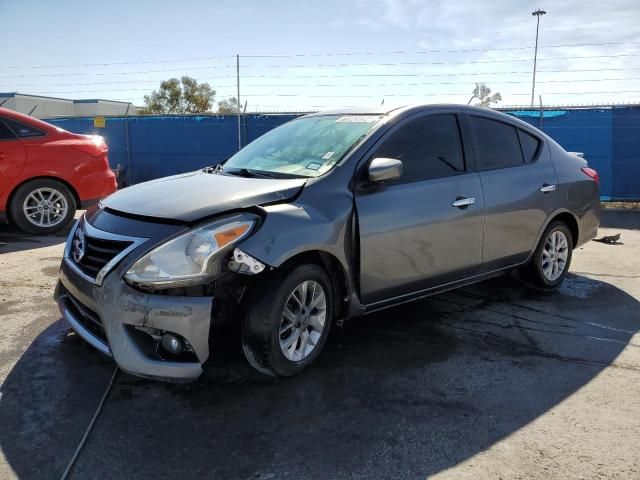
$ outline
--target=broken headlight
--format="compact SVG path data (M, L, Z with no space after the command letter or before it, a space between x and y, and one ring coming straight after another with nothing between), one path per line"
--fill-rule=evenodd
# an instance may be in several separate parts
M213 279L219 274L221 262L217 260L221 257L220 253L228 251L236 243L250 234L257 223L258 217L250 214L234 215L194 229L171 240L157 247L138 260L127 272L124 277L127 282L134 285L169 288L193 285L203 283Z

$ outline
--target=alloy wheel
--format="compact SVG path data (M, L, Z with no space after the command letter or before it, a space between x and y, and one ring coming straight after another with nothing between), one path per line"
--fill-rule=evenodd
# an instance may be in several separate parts
M284 307L279 328L279 342L282 353L289 361L301 361L311 354L318 344L324 331L327 312L327 298L323 288L317 281L307 280L296 287L289 296Z
M26 198L23 203L23 212L26 219L35 226L42 227L52 227L57 225L65 219L69 208L67 200L61 192L53 188L47 187L43 188L39 188L31 192Z
M567 264L569 249L568 239L562 231L556 230L550 233L545 242L541 258L543 274L548 281L553 282L557 280L563 273Z

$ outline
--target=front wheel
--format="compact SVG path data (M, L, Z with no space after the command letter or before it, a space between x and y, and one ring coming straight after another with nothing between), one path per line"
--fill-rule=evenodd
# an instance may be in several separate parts
M305 264L283 270L260 291L252 302L243 322L242 343L244 354L251 365L261 372L275 376L291 376L301 372L317 358L325 343L334 317L335 307L333 291L328 275L323 268L314 264Z
M557 221L551 223L544 232L529 264L524 268L522 272L524 279L535 287L547 290L555 289L561 284L568 272L572 257L573 246L571 233L565 222Z

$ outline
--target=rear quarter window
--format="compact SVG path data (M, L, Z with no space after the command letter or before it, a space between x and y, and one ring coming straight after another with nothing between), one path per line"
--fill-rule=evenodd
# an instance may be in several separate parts
M32 126L25 123L10 119L5 118L3 120L6 124L19 138L23 138L38 137L46 135L44 131Z
M520 142L525 163L531 163L536 159L541 142L538 138L522 130L518 129L518 134Z

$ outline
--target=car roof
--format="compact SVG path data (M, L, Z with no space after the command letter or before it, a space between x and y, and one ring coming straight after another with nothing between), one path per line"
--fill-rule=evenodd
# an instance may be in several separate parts
M31 116L23 114L19 112L6 108L0 107L0 116L22 122L48 132L57 131L57 127L49 123L43 121Z
M408 112L412 113L420 111L426 111L432 109L440 109L463 110L469 113L478 113L491 115L494 114L499 117L506 115L495 110L485 107L480 107L460 104L446 103L440 103L436 104L412 104L397 106L386 106L382 105L377 107L355 107L322 111L309 114L304 116L347 115L396 115Z
M355 107L336 109L315 112L305 116L314 116L337 115L385 115L389 113L403 107L387 107L381 106L379 107Z
M482 107L469 105L446 103L437 104L414 104L399 106L389 106L385 108L383 105L372 108L363 107L359 108L348 108L322 111L306 115L300 118L317 116L340 115L383 115L388 117L396 117L400 115L409 115L419 112L425 112L431 110L449 110L453 112L464 112L470 114L476 114L487 117L513 125L536 134L540 137L544 137L550 139L545 133L520 119L515 117L488 107Z

